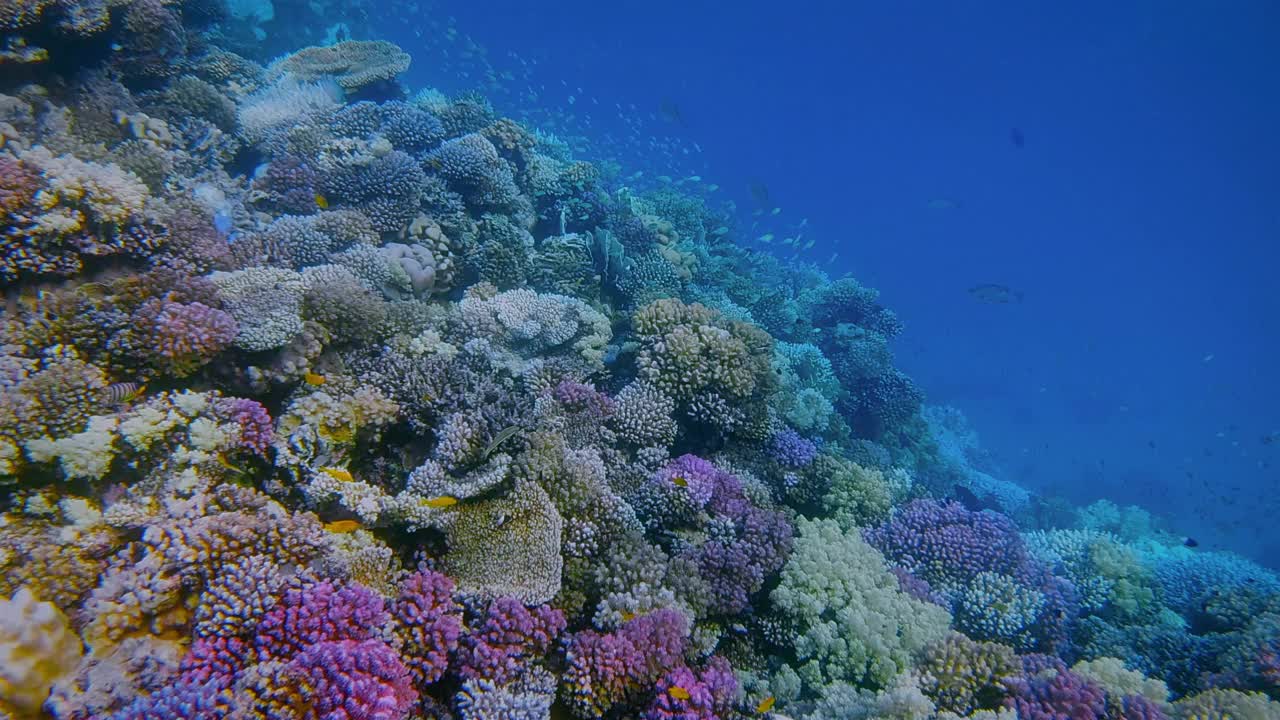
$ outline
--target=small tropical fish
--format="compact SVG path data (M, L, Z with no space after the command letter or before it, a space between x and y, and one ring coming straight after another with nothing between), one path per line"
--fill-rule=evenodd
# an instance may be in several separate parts
M325 195L318 193L314 195L314 200L317 207L323 210L329 208L329 202Z
M324 529L330 532L341 534L351 533L363 527L359 521L347 519L329 522L323 525Z
M774 207L770 212L771 215L778 215L783 210L779 207Z
M499 432L490 443L483 453L482 457L487 458L505 442L521 431L521 427L517 425L512 425Z
M672 478L672 483L678 487L684 488L688 486L687 478L677 475Z
M668 689L670 696L678 700L687 700L691 698L691 695L687 689L677 685L678 686L673 686Z
M988 283L974 286L968 289L969 295L982 302L992 304L1022 303L1023 299L1023 293L1001 284Z
M451 507L459 502L456 497L445 495L421 500L421 506L432 508L438 508L436 509Z
M715 192L721 189L719 185L714 183L707 186L707 192Z
M757 239L761 242L767 244L771 243L774 239L775 236L771 233L767 233L762 235Z
M756 707L756 712L760 714L769 712L773 707L776 701L775 696L771 695L761 700Z
M89 282L76 286L75 292L91 300L101 300L109 294L109 289L105 284L98 282Z
M141 396L146 389L146 385L134 382L120 382L108 386L106 390L107 398L108 403L117 405L129 403Z
M926 206L929 210L936 211L950 211L959 209L960 205L957 201L947 198L937 198L927 201Z
M1191 548L1195 548L1199 546L1199 542L1195 538L1187 537L1183 543L1185 547Z
M629 622L635 618L636 614L634 612L627 610L623 610L620 614L621 619L625 622Z
M322 473L342 482L354 482L354 476L346 469L337 467L327 466L319 469Z
M711 234L717 236L724 235L729 232L729 228L726 226L720 226L713 230Z
M303 374L304 381L308 384L314 386L322 386L327 382L327 378L323 375L308 371Z

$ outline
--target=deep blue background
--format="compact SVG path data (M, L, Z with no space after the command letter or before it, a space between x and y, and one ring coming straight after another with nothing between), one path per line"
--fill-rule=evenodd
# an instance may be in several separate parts
M481 86L509 113L534 110L549 128L611 140L605 149L653 175L697 172L750 215L749 181L761 180L780 211L751 233L793 234L803 217L817 246L803 256L846 272L877 288L909 327L897 346L900 362L935 402L954 404L967 413L1011 480L1081 500L1103 497L1145 505L1208 546L1227 546L1263 560L1280 558L1280 440L1262 441L1280 429L1280 293L1274 290L1280 252L1280 6L1275 3L956 3L598 2L457 2L400 6L388 33L415 56L412 81L452 91ZM1003 283L1026 293L1022 304L988 305L973 300L965 289L983 282ZM1020 149L1010 138L1015 127L1026 141Z

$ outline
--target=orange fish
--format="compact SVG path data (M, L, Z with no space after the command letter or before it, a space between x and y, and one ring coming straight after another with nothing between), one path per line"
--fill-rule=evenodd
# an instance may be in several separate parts
M756 707L756 712L761 714L769 712L774 706L776 699L774 696L770 695L763 699Z
M691 696L688 690L680 686L673 686L669 688L668 693L674 698L678 700L688 700Z
M334 533L343 534L354 532L362 527L359 521L347 519L329 522L324 524L324 529Z
M321 386L325 384L327 380L326 376L307 371L303 377L305 382L313 386Z

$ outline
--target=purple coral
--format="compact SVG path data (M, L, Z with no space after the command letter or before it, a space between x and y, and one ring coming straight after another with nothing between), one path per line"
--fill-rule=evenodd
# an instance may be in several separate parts
M150 695L138 698L126 707L110 715L108 720L170 720L174 718L183 718L187 720L221 720L229 716L232 708L232 695L215 681L201 684L180 682L165 686Z
M460 653L460 674L465 678L484 678L501 685L516 679L524 673L526 663L546 655L567 623L561 610L543 605L531 610L515 598L506 597L497 599L490 605L480 626L465 638Z
M188 376L208 362L218 353L230 346L237 334L237 322L227 313L198 302L180 303L167 300L153 299L143 304L133 316L133 330L130 344L136 352L144 355L159 371L179 377Z
M555 399L568 409L587 413L601 421L605 420L612 416L616 408L616 404L612 398L605 394L598 391L593 385L569 380L564 380L552 390L552 394Z
M656 694L644 715L645 720L714 720L721 717L727 717L732 707L737 691L737 681L729 664L724 658L718 656L711 659L707 666L697 673L686 667L679 667L671 671L659 682Z
M883 553L887 559L935 587L963 585L982 572L995 572L1028 581L1032 574L1033 563L1013 522L1003 515L989 511L971 512L958 503L940 503L929 499L915 500L902 508L887 523L865 532L866 540Z
M300 716L302 720L400 720L408 715L419 697L412 686L410 673L395 652L383 642L376 640L342 640L323 642L306 647L289 665L290 669L303 677L311 696L311 703Z
M359 584L351 584L339 589L327 581L311 583L302 582L288 588L274 607L264 615L257 627L253 643L261 661L290 658L306 648L320 642L346 640L364 640L375 636L389 619L380 596Z
M602 715L614 706L632 699L653 686L666 670L682 662L689 629L688 621L682 613L673 609L661 609L626 622L616 632L603 634L588 630L573 636L567 644L568 668L563 679L570 692L570 702L580 714L587 716Z
M404 643L402 652L416 685L421 688L437 681L446 671L450 656L457 648L462 627L461 608L453 599L454 583L448 576L429 570L422 570L408 578L403 584L401 591L391 610L395 623L395 631Z
M722 471L710 462L694 455L686 454L674 460L656 474L655 479L659 483L683 493L698 508L705 507L719 487L727 485L740 490L737 479Z
M181 661L179 667L179 677L181 681L195 685L204 685L212 681L222 687L229 687L233 682L237 674L249 663L251 651L247 643L241 638L215 636L197 638Z
M318 177L315 171L301 159L293 156L284 156L273 160L254 178L253 187L264 194L267 201L279 212L296 215L308 215L316 212L318 208L316 200Z
M1004 701L1005 707L1016 710L1018 717L1024 720L1096 720L1105 717L1106 705L1105 692L1097 685L1068 670L1048 670L1035 675L1018 677L1006 681L1010 695Z
M262 457L266 457L267 451L270 447L274 432L272 420L265 406L255 400L244 398L228 398L221 401L220 410L231 420L240 426L240 445Z
M771 450L771 456L778 463L789 468L803 468L809 466L816 458L818 454L818 449L815 443L805 438L793 429L787 428L773 436Z

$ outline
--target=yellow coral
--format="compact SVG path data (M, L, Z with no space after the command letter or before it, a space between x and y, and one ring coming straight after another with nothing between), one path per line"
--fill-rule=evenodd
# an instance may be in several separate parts
M0 600L0 709L22 717L36 714L55 683L77 667L83 650L80 638L72 631L67 617L51 603L39 601L28 588L24 587L7 600Z

